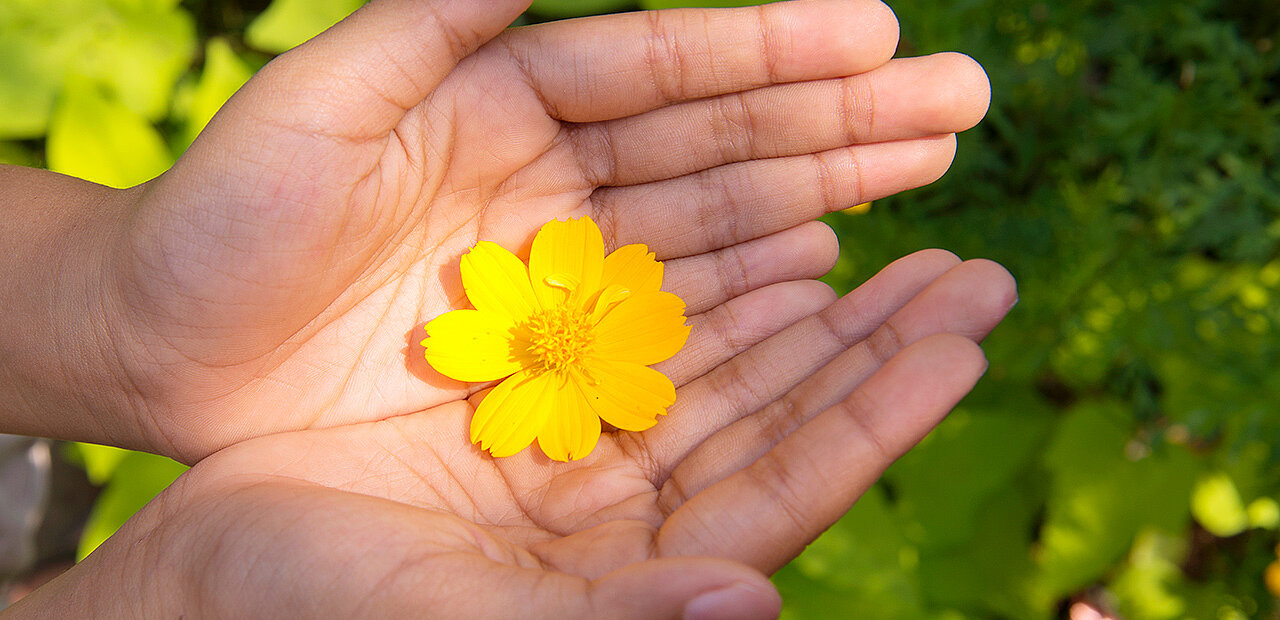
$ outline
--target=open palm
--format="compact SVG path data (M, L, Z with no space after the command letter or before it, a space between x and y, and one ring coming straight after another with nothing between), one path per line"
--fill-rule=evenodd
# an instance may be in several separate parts
M1001 267L985 261L961 262L943 251L926 251L901 259L848 296L772 335L705 373L675 371L678 401L668 418L647 432L606 434L590 457L570 463L552 462L535 449L495 460L466 440L471 407L463 400L386 420L275 434L239 443L202 460L76 570L126 580L114 590L133 593L120 613L241 617L678 617L767 617L777 612L777 597L765 578L837 519L892 461L922 437L975 382L986 366L976 344L1003 316L1013 299L1012 283ZM130 580L152 574L142 585Z
M897 24L885 6L871 0L798 0L755 8L618 15L502 31L528 0L374 0L343 23L268 65L230 101L171 171L134 191L102 267L102 315L85 341L106 343L122 395L100 394L101 409L130 411L132 425L99 423L107 436L139 428L142 439L117 441L196 464L85 561L17 605L49 615L285 617L747 617L777 614L778 599L766 578L845 512L888 465L929 431L986 369L978 344L1016 300L1013 281L1000 266L931 249L903 258L842 299L814 279L832 266L838 248L818 215L933 181L950 165L955 136L982 117L990 95L981 68L958 54L893 61ZM522 252L545 221L580 215L599 222L608 249L643 242L665 261L665 288L686 300L691 334L682 352L657 366L678 389L668 415L644 433L607 432L587 458L552 463L537 448L496 460L468 440L477 387L449 380L428 368L418 343L427 320L464 305L458 259L480 239Z
M589 213L602 226L608 247L643 242L667 262L666 289L686 298L694 331L690 347L660 368L671 376L697 377L760 339L832 302L820 284L790 281L820 276L834 261L835 239L821 224L806 223L820 214L932 181L946 171L954 149L952 134L978 121L988 103L985 78L972 60L956 55L890 61L898 35L892 14L879 3L812 0L725 11L676 11L603 17L502 31L527 2L375 1L337 27L270 64L233 98L172 170L143 188L136 210L125 220L109 278L116 312L106 318L120 351L129 404L151 438L144 447L191 462L237 441L270 433L375 421L463 401L473 389L430 371L417 345L424 322L463 303L458 271L459 255L483 238L520 251L547 220Z

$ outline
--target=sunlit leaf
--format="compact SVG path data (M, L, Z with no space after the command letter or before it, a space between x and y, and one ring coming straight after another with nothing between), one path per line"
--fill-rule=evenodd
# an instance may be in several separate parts
M186 467L167 458L140 452L130 452L117 465L109 483L99 496L93 508L81 539L77 553L78 560L84 558L112 535L134 514L185 471Z
M85 443L76 443L75 448L78 452L89 481L95 485L105 485L112 476L121 462L129 455L130 451L110 446Z
M253 47L262 51L277 53L286 51L306 41L338 22L364 4L364 0L273 0L269 7L250 24L245 33L245 40Z
M1191 498L1191 511L1196 520L1211 533L1220 537L1233 536L1243 531L1249 526L1249 517L1236 486L1229 476L1221 472L1214 472L1201 477L1196 483Z
M880 487L872 487L837 524L806 549L804 553L773 578L785 600L784 618L827 618L831 617L870 618L921 618L926 616L916 574L918 551L904 539L901 524Z
M173 159L160 135L144 118L121 103L109 98L94 84L87 80L72 80L61 98L50 127L47 145L49 169L121 189L147 181L167 169Z
M131 110L153 121L165 114L173 85L185 70L194 51L194 25L189 15L167 0L142 1L60 0L8 0L0 4L0 81L0 136L32 137L44 133L58 95L68 74L76 74L98 83Z
M1094 579L1131 547L1134 535L1147 526L1169 531L1182 531L1189 516L1188 502L1197 464L1186 451L1171 445L1152 453L1135 443L1126 425L1124 409L1114 404L1092 403L1079 405L1062 423L1044 456L1044 464L1053 477L1039 551L1040 585L1046 595L1055 596L1070 592Z
M252 67L238 56L224 38L214 38L209 41L206 48L204 68L198 81L181 89L176 97L174 105L174 116L182 120L183 124L179 140L182 147L189 145L221 107L254 73Z
M1250 527L1266 529L1277 529L1280 525L1280 503L1269 497L1263 497L1250 502L1246 509Z
M1185 617L1187 602L1178 587L1185 579L1179 565L1184 561L1187 549L1184 541L1179 537L1153 529L1145 529L1137 537L1129 556L1127 565L1113 581L1112 590L1118 595L1125 618L1132 620L1171 620Z

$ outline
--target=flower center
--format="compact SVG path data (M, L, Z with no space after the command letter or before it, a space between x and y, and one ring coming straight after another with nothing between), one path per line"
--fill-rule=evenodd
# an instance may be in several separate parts
M576 364L588 353L595 338L589 317L568 303L560 306L540 312L532 316L526 326L529 332L529 352L538 359L545 371L563 374Z

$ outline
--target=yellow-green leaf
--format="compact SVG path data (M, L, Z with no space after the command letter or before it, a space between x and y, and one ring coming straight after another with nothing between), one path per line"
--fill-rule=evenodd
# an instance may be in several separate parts
M245 40L253 47L263 51L277 53L286 51L308 40L336 23L364 4L364 0L274 0L269 7L250 24L245 33Z
M154 121L165 115L173 85L188 66L195 47L194 25L190 15L169 0L6 0L0 3L0 94L0 137L37 137L44 134L65 79L70 73L88 76L131 109Z
M1232 479L1224 473L1218 472L1200 477L1194 488L1191 501L1191 511L1196 520L1209 532L1220 537L1229 537L1244 531L1249 525L1249 517L1239 493Z
M173 158L160 135L143 117L120 102L106 97L90 80L72 79L57 106L49 129L47 153L49 169L106 185L121 188L133 186L155 177L171 165Z
M109 483L99 496L88 519L77 550L77 560L83 559L118 530L124 523L185 471L186 467L165 457L139 452L128 452L115 468Z
M181 146L185 147L191 143L223 105L254 73L253 68L237 55L225 38L212 38L207 45L203 70L198 81L192 84L185 84L176 96L174 116L182 120Z

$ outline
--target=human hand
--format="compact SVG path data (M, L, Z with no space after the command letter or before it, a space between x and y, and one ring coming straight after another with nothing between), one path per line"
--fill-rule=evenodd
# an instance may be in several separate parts
M407 416L261 437L236 444L201 461L80 565L16 606L58 616L339 617L526 617L743 618L776 616L780 602L767 577L845 512L887 466L931 429L980 376L986 365L976 344L1004 315L1016 297L1010 275L993 262L960 260L932 249L901 259L846 297L735 355L718 338L694 338L687 348L708 366L674 365L666 369L679 387L677 402L661 424L643 433L606 433L591 456L570 463L551 462L536 449L493 460L466 438L471 409L465 401L450 402ZM740 312L751 310L749 294L736 300Z
M972 126L985 113L989 88L979 66L959 54L889 61L897 41L896 21L884 5L868 0L809 0L722 11L693 10L608 16L501 31L527 1L375 0L337 27L269 64L230 101L171 171L136 191L103 262L102 314L94 320L95 341L108 350L83 358L111 360L115 390L92 391L130 419L101 425L140 431L141 438L111 440L191 462L241 440L270 433L383 420L447 405L460 411L474 387L445 379L425 366L418 343L424 322L462 303L457 264L462 251L483 238L519 250L547 220L587 214L601 224L608 247L645 242L666 263L667 289L686 299L694 336L738 350L828 304L831 293L812 283L777 284L821 275L833 264L836 240L821 224L805 223L826 212L931 182L949 167L956 132ZM695 346L662 367L673 376L691 376L710 362Z

